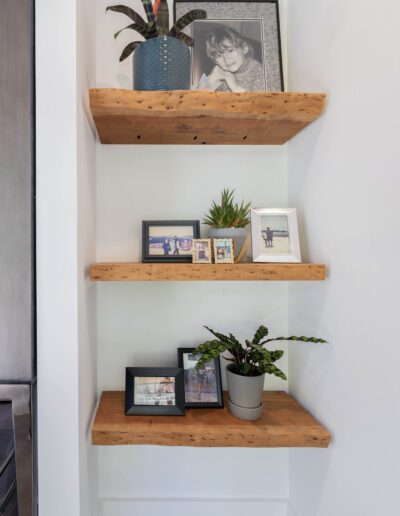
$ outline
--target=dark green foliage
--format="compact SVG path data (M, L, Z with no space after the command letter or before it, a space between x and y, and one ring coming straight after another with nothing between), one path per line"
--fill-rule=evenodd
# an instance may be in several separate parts
M169 10L167 0L161 0L160 3L157 14L157 25L158 31L160 35L167 35L169 31Z
M213 201L208 215L204 217L202 222L214 228L242 228L246 226L250 223L249 213L251 202L244 205L243 200L240 207L238 203L234 203L234 190L224 189L221 193L221 200L219 205L214 201Z
M139 25L140 25L144 28L147 28L147 24L141 16L132 9L126 6L122 5L117 5L113 6L109 6L106 8L106 12L110 10L119 13L124 14L129 17L132 21Z
M215 358L222 352L228 351L232 356L223 358L234 363L237 373L244 376L253 376L261 374L272 374L286 381L286 375L273 363L279 360L285 353L281 350L269 351L262 346L268 342L285 340L286 341L294 341L318 343L326 343L324 339L320 339L313 337L297 336L272 338L261 342L264 337L268 335L268 329L261 325L257 330L252 341L246 340L244 347L231 333L227 336L221 333L215 331L205 326L217 339L207 341L197 347L194 353L201 356L196 367L200 368L208 361Z
M123 14L127 16L134 22L115 33L114 37L117 38L121 32L127 29L134 30L146 40L161 35L175 37L189 46L193 46L194 42L192 38L182 32L183 29L194 20L206 18L206 12L200 9L194 10L187 13L179 19L177 23L169 30L169 10L167 0L161 0L158 10L158 14L156 18L151 0L141 0L147 19L147 23L135 10L123 5L116 5L107 7L105 12L111 11ZM131 42L123 51L120 57L120 62L129 56L141 42Z
M139 44L140 46L140 42L132 42L126 46L121 54L120 58L120 62L122 61L130 55L132 54L132 53Z
M199 9L194 10L190 11L177 20L177 21L171 29L169 35L174 36L192 22L196 20L206 19L207 17L206 11Z

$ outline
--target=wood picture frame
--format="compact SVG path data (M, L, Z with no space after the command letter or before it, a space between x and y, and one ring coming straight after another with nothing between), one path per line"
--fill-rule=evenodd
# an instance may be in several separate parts
M201 264L205 264L212 263L212 250L211 239L193 239L192 260L193 263Z

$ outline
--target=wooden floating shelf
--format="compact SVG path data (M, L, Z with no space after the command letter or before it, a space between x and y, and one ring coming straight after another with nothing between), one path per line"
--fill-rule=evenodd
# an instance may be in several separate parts
M265 391L263 395L264 412L261 419L251 422L239 420L231 415L225 405L225 409L186 409L186 416L124 416L124 392L103 391L92 429L92 444L97 445L151 445L205 447L252 447L256 448L273 447L328 447L330 440L330 433L290 396L282 391L273 392Z
M99 263L90 266L90 278L94 281L275 281L311 281L324 280L326 276L326 267L322 264L311 264L301 263L297 264L279 263L254 263L232 264L202 264L184 263L180 264L160 263Z
M326 100L326 95L322 93L289 93L281 92L232 93L201 91L141 91L114 89L90 89L90 105L101 143L108 144L258 144L280 145L285 143L322 114Z

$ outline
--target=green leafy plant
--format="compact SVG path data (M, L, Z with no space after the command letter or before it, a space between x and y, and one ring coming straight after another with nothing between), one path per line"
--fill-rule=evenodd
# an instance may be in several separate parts
M124 5L114 5L106 8L106 12L111 11L123 14L129 17L133 23L123 28L114 34L115 40L125 29L134 30L146 40L159 36L165 35L179 39L189 46L194 46L194 40L181 31L194 20L205 19L207 16L205 11L200 9L195 9L187 13L177 20L175 24L170 29L169 24L169 10L167 0L160 0L154 10L151 0L141 0L143 5L146 16L146 21L134 10ZM124 48L120 57L120 61L126 59L143 41L133 41Z
M203 218L202 222L214 228L242 228L246 226L250 223L250 209L251 203L246 204L242 201L241 205L234 202L234 190L224 189L221 193L221 199L219 205L213 200L208 214Z
M287 380L286 376L274 363L282 357L285 352L281 350L271 351L262 347L267 343L275 341L294 341L320 343L326 343L325 340L313 337L300 336L280 337L265 339L268 335L268 330L265 326L261 325L257 330L252 340L246 340L244 345L239 342L230 332L229 336L219 333L205 326L206 329L213 334L216 339L210 340L201 344L195 349L194 353L201 356L196 365L197 369L203 367L205 363L215 358L220 354L226 351L230 353L231 357L222 357L234 364L234 368L233 372L243 376L255 376L266 373L274 375L282 379Z

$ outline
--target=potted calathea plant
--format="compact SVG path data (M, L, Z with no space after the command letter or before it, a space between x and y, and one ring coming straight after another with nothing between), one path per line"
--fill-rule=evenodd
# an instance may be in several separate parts
M271 374L285 380L287 375L274 364L285 354L282 350L271 351L265 348L265 344L275 341L294 341L318 343L325 343L325 340L313 337L298 336L268 338L268 329L262 324L257 330L252 340L246 340L243 346L231 332L228 336L204 326L215 338L199 345L194 352L199 358L196 367L201 368L209 361L226 351L231 355L222 357L230 363L226 368L229 396L229 410L236 417L247 420L255 420L262 416L262 396L265 374Z
M157 0L153 8L151 0L141 0L145 11L146 20L134 10L124 5L115 5L107 7L106 11L111 11L124 14L133 22L115 33L115 39L125 30L133 30L146 41L133 41L124 48L120 57L121 62L133 54L133 64L134 90L177 90L190 89L190 52L188 47L193 46L194 42L188 35L182 32L192 21L206 18L206 11L199 9L192 10L184 15L170 28L169 11L167 0Z
M240 205L234 201L234 190L224 189L221 193L221 198L218 204L213 200L208 214L203 218L202 222L210 227L208 234L208 238L233 238L235 262L239 262L243 258L246 249L248 233L246 227L250 222L250 209L251 203L246 204L242 201Z

